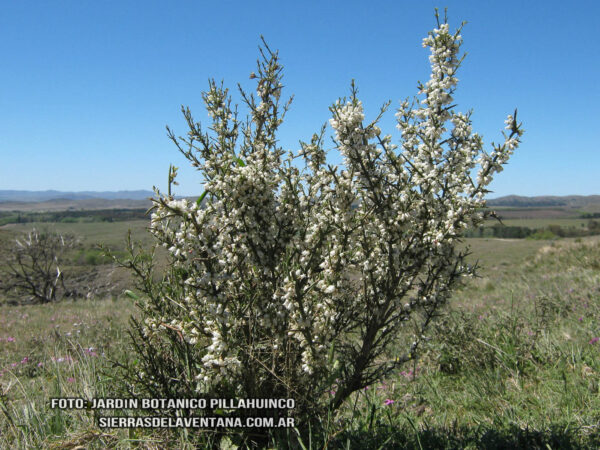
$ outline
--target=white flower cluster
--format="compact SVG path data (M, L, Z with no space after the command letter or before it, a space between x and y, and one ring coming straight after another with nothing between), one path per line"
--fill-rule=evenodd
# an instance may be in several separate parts
M156 200L150 231L170 252L173 266L186 274L174 315L147 319L146 333L176 330L190 344L198 347L203 355L198 366L198 390L204 392L222 381L242 386L241 373L251 366L290 381L327 372L328 353L334 344L346 353L339 355L353 380L346 383L346 392L364 381L369 368L378 367L375 358L417 307L430 314L445 301L459 277L471 273L454 244L468 224L480 224L485 188L518 145L521 131L513 116L508 116L506 141L489 155L482 150L482 138L472 131L470 115L454 112L451 106L460 62L461 35L442 23L422 43L431 50L431 78L420 89L421 100L402 102L396 117L402 137L401 152L377 126L377 120L365 126L363 107L354 90L351 99L333 104L331 123L344 168L328 167L321 132L294 157L276 146L275 132L281 121L277 108L281 89L279 66L271 59L261 67L258 93L260 104L244 96L252 112L252 120L239 125L225 90L211 83L211 91L203 96L213 122L214 137L192 127L190 145L198 146L202 165L189 150L188 154L205 178L206 197L202 205L162 196ZM300 171L294 163L295 158L303 158L306 168ZM479 171L475 181L470 174L479 164ZM236 155L238 133L243 141Z

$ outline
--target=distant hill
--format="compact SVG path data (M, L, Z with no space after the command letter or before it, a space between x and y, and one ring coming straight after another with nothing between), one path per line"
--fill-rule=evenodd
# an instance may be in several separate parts
M95 191L67 192L54 190L40 191L4 190L0 190L0 202L44 202L56 200L86 200L93 199L116 200L146 200L155 194L151 191L144 190L126 191L103 191L99 192Z
M487 205L491 207L555 207L584 208L593 205L600 205L600 195L578 196L540 196L530 197L511 195L487 200Z

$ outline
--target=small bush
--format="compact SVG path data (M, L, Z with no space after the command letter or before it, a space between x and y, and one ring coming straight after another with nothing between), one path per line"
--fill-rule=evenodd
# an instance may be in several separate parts
M539 230L532 234L528 236L529 239L538 240L551 240L558 239L558 236L548 229L542 229L544 230Z
M65 259L66 253L76 246L76 239L70 235L63 235L47 230L39 231L35 229L23 237L16 239L14 244L7 253L7 258L2 268L2 273L0 279L0 288L9 298L18 303L49 303L57 300L70 291L65 286L65 276L61 268Z
M104 250L97 248L88 248L84 249L81 249L74 258L74 259L77 264L94 266L111 263L112 262L112 258L106 255Z

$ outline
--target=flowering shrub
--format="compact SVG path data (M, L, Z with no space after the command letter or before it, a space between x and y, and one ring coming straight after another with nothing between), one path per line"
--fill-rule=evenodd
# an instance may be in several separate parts
M291 101L281 104L282 68L277 54L264 45L255 76L258 84L255 96L239 90L250 116L242 122L227 90L212 81L203 98L212 123L205 131L186 108L184 112L190 132L178 139L169 129L170 138L202 176L206 191L196 203L170 195L177 168L170 168L168 195L156 194L150 230L159 244L168 249L170 267L161 282L153 281L152 265L133 251L128 265L138 273L146 299L140 302L144 321L136 322L135 347L140 356L134 378L155 396L199 396L253 398L295 398L298 417L306 419L340 407L350 394L386 376L413 358L429 324L463 277L473 275L475 268L465 263L466 252L456 248L466 227L482 223L485 189L519 143L522 132L515 115L508 115L504 142L485 153L481 136L472 132L470 114L455 112L452 97L458 81L455 75L462 61L460 29L453 33L438 18L438 25L422 42L430 50L431 76L412 102L403 101L395 117L402 137L400 149L376 126L388 103L373 122L367 122L353 82L351 98L337 101L331 108L335 147L343 157L342 167L327 165L323 142L325 127L295 154L278 147L276 135ZM399 334L409 325L415 336L405 344L405 355L391 354L390 349L399 345Z

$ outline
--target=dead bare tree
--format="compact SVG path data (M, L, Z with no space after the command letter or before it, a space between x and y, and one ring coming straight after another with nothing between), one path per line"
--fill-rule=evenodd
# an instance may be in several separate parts
M70 293L65 286L65 278L61 268L63 264L65 253L76 245L74 236L61 234L46 230L39 231L34 229L24 237L16 240L14 246L6 251L6 259L2 265L0 281L0 289L7 297L20 303L51 303Z

